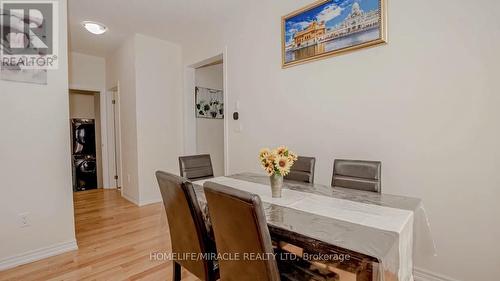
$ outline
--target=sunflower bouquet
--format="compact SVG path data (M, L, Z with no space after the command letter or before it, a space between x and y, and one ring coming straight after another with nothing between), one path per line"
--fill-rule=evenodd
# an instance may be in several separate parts
M297 159L297 155L293 152L289 150L286 146L281 146L273 150L266 148L262 149L259 153L259 158L261 165L270 177L271 176L275 175L280 176L285 176L289 173L292 166Z

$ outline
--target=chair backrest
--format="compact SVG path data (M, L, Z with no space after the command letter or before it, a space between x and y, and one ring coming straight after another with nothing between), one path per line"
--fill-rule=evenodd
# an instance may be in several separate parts
M204 155L199 155L185 156L179 157L179 162L180 174L181 176L190 180L199 180L213 177L213 171L210 154L202 154Z
M340 159L335 159L334 164L332 182L332 186L348 188L381 193L381 162L377 161L348 160Z
M316 159L314 157L310 157L298 156L297 160L291 168L290 173L284 179L310 183L314 183L314 177L315 163Z
M213 268L213 261L205 259L191 259L193 253L201 254L208 253L215 253L215 247L210 243L208 234L204 223L202 215L192 184L185 179L175 175L157 170L156 174L166 213L171 236L172 252L180 257L177 262L199 278L203 280L209 280L209 275ZM182 258L185 253L187 258Z
M273 255L273 248L262 205L260 198L256 195L211 182L205 182L204 188L217 247L218 255L225 254L239 255L240 259L233 260L229 259L225 259L219 260L219 267L221 280L262 281L276 281L280 280L279 272L276 261ZM269 257L265 259L256 259L254 260L244 259L245 254L255 255L261 257Z

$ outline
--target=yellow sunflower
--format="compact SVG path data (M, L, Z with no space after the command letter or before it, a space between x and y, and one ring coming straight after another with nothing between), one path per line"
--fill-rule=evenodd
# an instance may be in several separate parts
M274 167L270 167L265 169L266 173L270 176L274 175Z
M288 157L284 156L277 156L274 161L275 166L276 164L276 169L279 171L280 175L285 176L290 172L290 169L292 164Z
M281 156L286 155L287 151L288 153L288 149L287 147L282 145L283 146L278 147L276 150L276 154Z
M297 161L298 157L294 152L290 151L288 153L288 158L293 162Z
M275 158L276 158L276 154L275 154L271 152L269 155L268 154L266 159L269 161L274 162Z
M262 163L262 165L264 169L270 176L274 174L274 165L273 161L267 160L263 160Z
M263 160L267 158L271 155L271 153L270 149L266 148L260 150L259 155L260 160Z

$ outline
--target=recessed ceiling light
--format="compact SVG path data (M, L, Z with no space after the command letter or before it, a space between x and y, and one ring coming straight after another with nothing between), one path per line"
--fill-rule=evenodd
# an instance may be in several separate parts
M87 30L88 31L91 33L98 35L105 33L107 31L107 27L104 25L100 23L89 21L85 21L81 23Z

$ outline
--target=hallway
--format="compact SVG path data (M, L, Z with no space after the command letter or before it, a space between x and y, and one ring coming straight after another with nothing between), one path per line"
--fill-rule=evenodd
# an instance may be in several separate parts
M122 198L119 191L102 189L97 189L74 193L75 221L76 234L79 250L63 254L14 268L0 273L0 280L155 280L171 280L171 261L150 261L150 252L168 252L170 248L168 229L166 222L166 216L160 203L139 207ZM184 281L192 281L196 279L186 271L183 271Z

